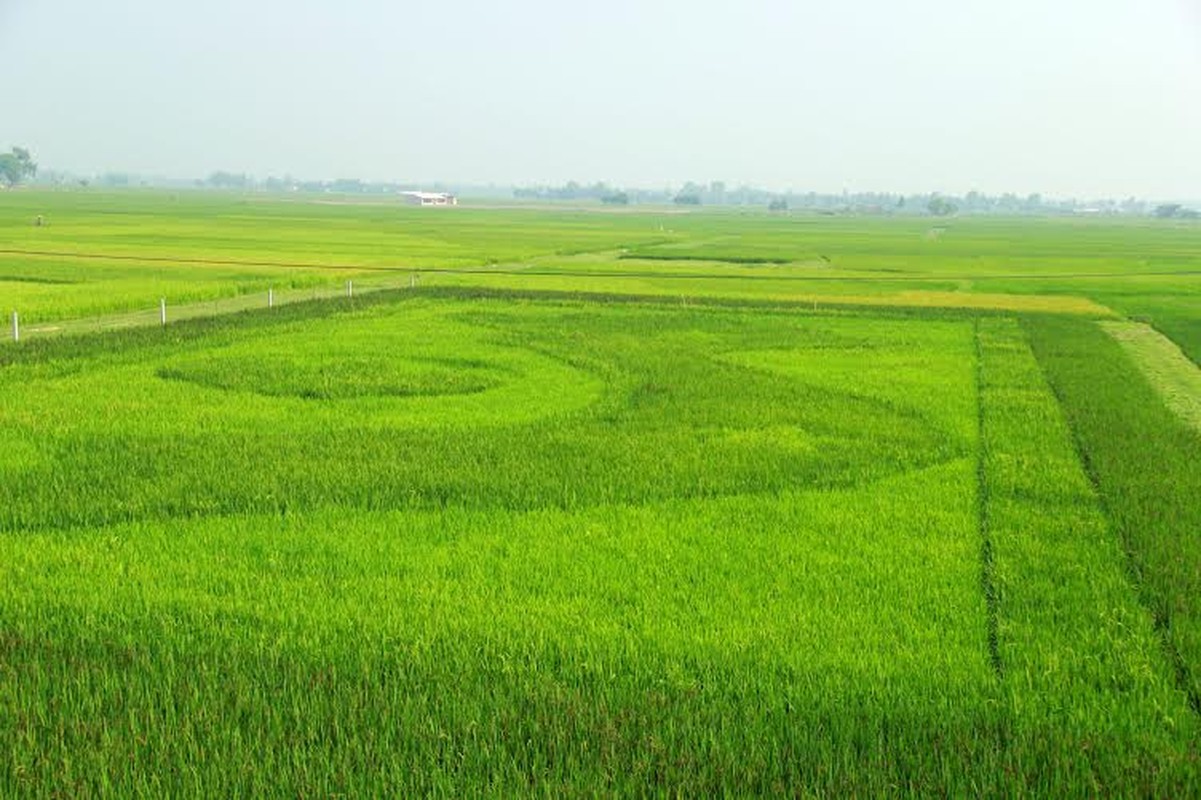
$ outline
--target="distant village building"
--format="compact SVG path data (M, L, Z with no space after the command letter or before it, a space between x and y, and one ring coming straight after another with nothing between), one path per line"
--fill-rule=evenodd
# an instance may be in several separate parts
M459 204L457 198L454 194L442 192L406 191L400 193L410 205L429 206L451 206Z

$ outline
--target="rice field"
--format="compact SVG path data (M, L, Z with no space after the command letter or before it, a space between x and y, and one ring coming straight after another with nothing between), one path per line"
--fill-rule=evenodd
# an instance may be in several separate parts
M1124 347L1131 359L1139 366L1147 380L1159 393L1169 408L1194 427L1201 429L1201 368L1187 357L1174 342L1145 323L1122 321L1102 323L1103 328Z
M1136 317L1176 342L1176 375L1195 367L1199 311L1179 299L1197 291L1200 226L1102 221L955 219L935 238L923 219L818 219L715 212L399 208L198 195L0 194L0 308L20 307L28 325L61 327L0 344L0 796L929 795L1194 796L1201 792L1200 432L1165 399L1154 350L1149 361L1108 332ZM92 332L73 323L121 319L169 292L192 318ZM270 286L299 293L274 309L252 301Z

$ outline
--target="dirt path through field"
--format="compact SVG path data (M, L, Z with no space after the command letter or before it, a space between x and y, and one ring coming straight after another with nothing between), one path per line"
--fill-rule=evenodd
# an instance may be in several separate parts
M1201 431L1201 369L1187 357L1173 341L1146 324L1127 321L1104 321L1099 323L1129 354L1149 381L1161 395L1169 407L1196 430Z

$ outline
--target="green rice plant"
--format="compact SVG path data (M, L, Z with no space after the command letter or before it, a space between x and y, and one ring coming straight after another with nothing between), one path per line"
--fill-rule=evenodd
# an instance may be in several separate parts
M1194 590L1197 436L1176 424L1093 318L1145 312L1189 351L1197 230L1111 221L960 219L932 239L927 220L462 208L434 216L418 209L214 195L23 193L0 196L0 300L66 332L0 348L0 796L655 794L1194 796L1199 790ZM74 335L68 317L138 308L159 298L257 297L268 285L314 293L387 281L423 269L420 286L94 335ZM49 227L28 225L29 201L46 202Z
M1201 367L1189 360L1175 343L1148 325L1136 322L1115 321L1102 324L1103 329L1119 342L1172 411L1196 429L1201 430Z
M791 357L800 367L816 358L835 381L807 382L739 359L738 352L791 335L860 339L872 328L855 319L800 320L780 314L749 318L734 311L546 304L513 309L500 302L444 303L416 300L345 311L316 306L263 327L231 327L189 343L165 335L132 337L145 344L101 356L69 357L75 340L64 339L15 361L0 379L11 404L0 412L9 439L42 454L42 461L0 486L0 526L9 530L111 522L142 517L294 510L331 502L374 508L459 504L530 508L776 491L798 485L854 483L959 457L970 444L953 408L935 413L923 407L937 391L887 380L882 370L942 359L940 370L952 369L953 356L934 355L943 341L962 337L962 324L895 322L893 343L800 351ZM854 377L873 371L882 376L869 388Z
M15 742L3 781L11 791L270 793L777 791L807 787L815 791L951 791L980 781L966 765L994 763L994 690L980 634L972 523L971 404L970 328L962 322L817 318L650 306L417 300L263 312L169 332L115 334L123 348L66 338L17 352L4 368L6 431L31 451L6 488L0 623L7 673L0 708ZM477 392L399 395L357 380L352 358L370 358L438 385L437 359L453 352L499 382ZM945 374L918 371L902 386L885 379L890 368L934 363ZM340 390L310 394L304 382L327 380Z
M1190 708L1187 693L1177 686L1172 665L1128 575L1125 554L1077 457L1070 431L1034 357L1022 328L1014 320L990 319L979 322L981 431L982 526L989 552L987 579L995 592L997 664L1013 715L1010 745L1020 760L1053 760L1073 784L1104 794L1132 775L1143 774L1143 782L1133 788L1137 794L1169 796L1198 785L1197 718ZM1077 752L1071 760L1049 755L1062 747ZM1039 794L1056 790L1035 780L1028 788ZM1053 744L1040 737L1036 731L1055 731Z
M1201 450L1201 435L1171 411L1119 345L1095 324L1052 318L1033 318L1024 323L1035 352L1063 406L1090 475L1129 556L1133 578L1175 661L1181 684L1196 709L1201 691L1201 610L1196 599L1201 596L1201 543L1196 535L1201 528L1201 474L1196 457Z
M818 217L701 211L682 214L651 208L615 214L584 210L500 208L413 209L386 201L359 203L325 197L230 196L203 192L18 192L0 196L0 307L19 309L32 327L54 327L74 318L152 310L162 296L175 306L266 294L268 287L334 290L350 277L359 283L405 280L415 270L436 283L499 288L653 294L674 299L724 296L795 301L1056 311L1106 315L1106 307L1151 318L1197 360L1198 307L1180 292L1198 281L1201 227L1120 220L962 218L942 226L940 236L931 237L929 219L897 217ZM30 224L39 213L51 223L40 227Z
M0 704L14 744L0 779L13 792L66 786L76 791L267 793L783 791L957 791L999 775L990 673L981 643L973 541L960 535L972 515L971 464L963 461L862 487L786 494L771 502L745 497L559 511L357 512L343 509L279 516L216 517L3 537L0 646L10 667ZM881 514L892 519L889 535L880 535Z

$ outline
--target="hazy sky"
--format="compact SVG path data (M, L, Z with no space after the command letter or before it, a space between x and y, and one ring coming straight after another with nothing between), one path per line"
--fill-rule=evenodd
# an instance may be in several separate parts
M804 191L1008 191L1066 196L1200 197L1201 193L1201 0L740 0L601 0L582 4L563 0L336 0L0 0L0 147L27 145L43 166L85 173L123 171L184 177L203 176L216 169L304 177L483 183L558 183L570 179L652 187L714 180Z

